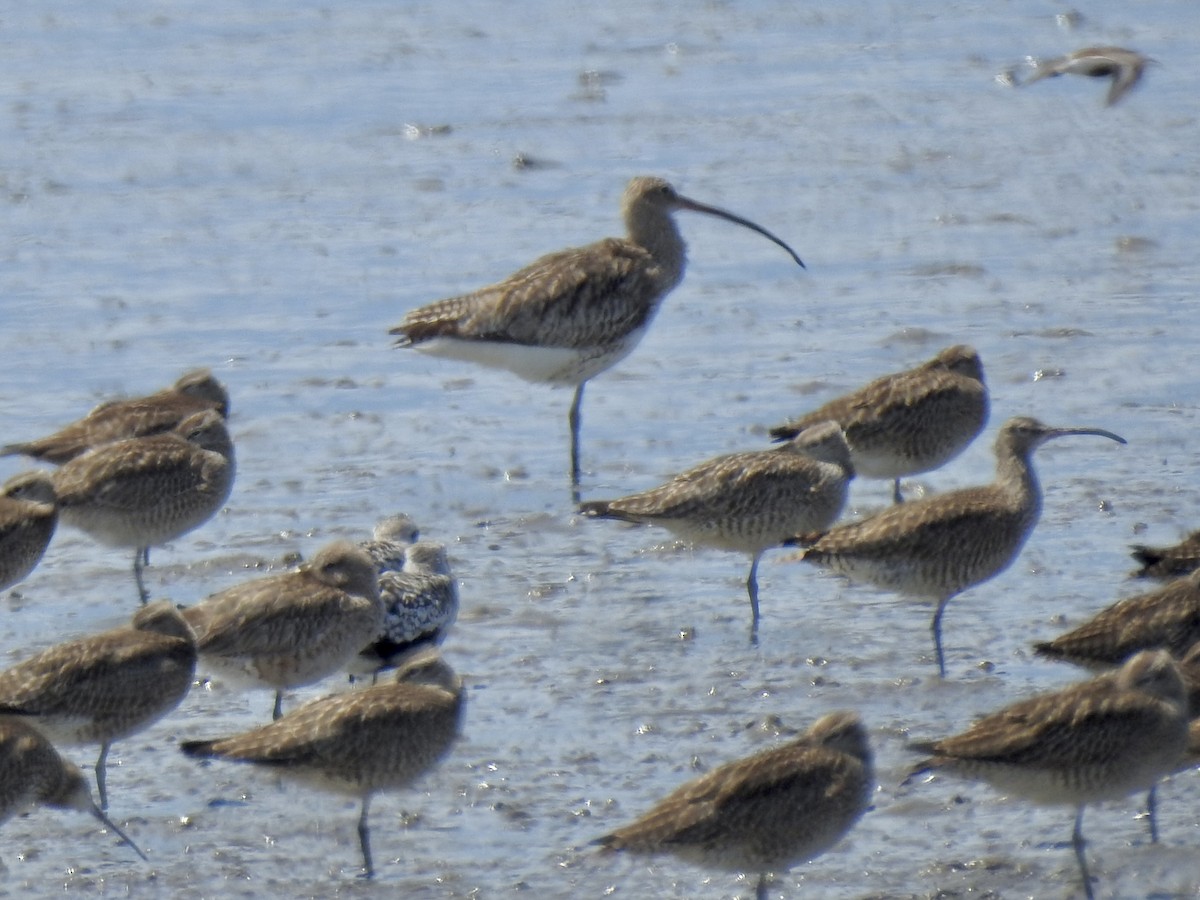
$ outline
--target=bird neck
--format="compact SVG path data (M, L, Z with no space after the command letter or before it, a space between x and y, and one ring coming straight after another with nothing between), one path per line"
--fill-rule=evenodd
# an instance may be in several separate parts
M646 250L658 265L664 292L676 286L682 277L686 261L686 247L671 213L656 209L638 209L628 216L626 222L629 239Z
M1011 448L1005 448L997 455L997 484L1010 495L1015 505L1025 510L1026 517L1035 521L1040 514L1042 503L1042 493L1040 484L1031 462L1031 451L1019 452Z

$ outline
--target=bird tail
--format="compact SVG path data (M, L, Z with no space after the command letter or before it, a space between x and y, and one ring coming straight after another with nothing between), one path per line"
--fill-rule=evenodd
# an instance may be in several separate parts
M216 741L212 740L194 740L181 742L180 748L186 755L198 758L209 758L217 755L213 749Z
M802 431L799 428L786 424L769 429L768 433L773 442L780 443L793 439Z

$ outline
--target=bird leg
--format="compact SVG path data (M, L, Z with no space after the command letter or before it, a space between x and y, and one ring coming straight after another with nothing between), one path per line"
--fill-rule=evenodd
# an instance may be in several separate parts
M364 865L365 877L369 879L374 878L374 871L370 847L368 817L370 794L364 794L361 812L357 828L359 836Z
M1084 807L1081 803L1078 810L1073 833L1072 842L1077 861L1079 865L1085 894L1087 900L1094 900L1094 895L1084 853L1085 843L1082 833L1082 823Z
M894 479L893 498L895 504L900 504L904 502L904 499L901 493L900 487L901 481L898 477Z
M934 640L939 673L940 677L944 678L945 674L944 655L942 643L941 628L941 622L944 611L948 602L951 598L948 596L939 601L931 623L931 629Z
M769 900L768 873L762 872L759 877L756 888L756 900Z
M106 761L110 746L109 742L102 743L99 756L95 766L95 773L100 801L100 809L106 811L108 807L106 787Z
M140 547L135 550L133 570L141 604L146 605L149 599L149 593L144 584L143 577L144 560L148 564L148 547L142 548Z
M1156 820L1156 785L1151 787L1147 795L1146 814L1148 819L1151 842L1158 843L1158 832Z
M578 489L580 481L580 471L579 448L581 417L581 404L586 382L581 382L576 389L569 413L569 425L571 433L570 453L571 465L571 479L574 499L577 504L580 498Z
M762 554L760 552L754 555L746 584L751 606L752 618L750 637L751 646L757 645L758 640L759 608L758 597L757 568Z
M282 715L282 690L276 690L273 711L273 720L278 720Z

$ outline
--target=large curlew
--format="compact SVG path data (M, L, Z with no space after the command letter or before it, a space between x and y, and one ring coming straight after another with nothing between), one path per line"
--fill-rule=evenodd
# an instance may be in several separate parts
M69 461L56 471L53 480L62 521L82 530L109 546L134 547L134 575L142 604L150 598L142 577L150 547L166 543L202 525L221 508L231 493L235 470L234 449L223 418L213 409L189 415L173 431L103 444Z
M102 809L107 809L106 762L112 742L145 729L178 706L191 688L197 657L193 633L178 610L168 602L160 601L140 608L128 626L57 644L0 673L0 715L23 715L53 740L68 743L100 743L101 750L94 769Z
M699 864L738 872L759 873L756 894L758 900L767 900L770 873L790 868L824 853L843 837L868 808L875 786L872 754L865 729L855 712L834 712L819 719L799 738L740 760L727 763L678 788L634 822L595 841L607 850L637 853L671 853Z
M55 531L58 519L56 495L50 474L40 471L30 471L13 476L0 487L0 590L4 590L24 579L36 566L41 559Z
M428 649L406 661L393 681L314 700L270 724L242 734L216 740L186 742L180 746L187 755L250 763L317 787L355 796L362 800L358 828L365 876L374 877L368 820L369 805L374 792L402 788L435 765L447 753L460 731L465 699L461 680L433 649Z
M443 300L412 310L390 333L397 336L396 346L412 347L431 354L506 369L529 381L575 386L570 412L572 487L577 490L580 473L579 451L580 409L586 382L627 356L639 343L665 296L681 282L685 267L685 246L671 214L684 210L715 216L756 231L785 249L802 268L804 263L786 243L762 227L726 211L683 197L663 178L643 176L631 179L622 197L622 212L628 235L548 254L502 281L469 294Z
M752 611L751 640L756 640L759 617L757 570L762 554L796 532L821 530L832 524L844 507L849 481L854 474L845 437L834 421L808 427L787 443L775 448L721 455L685 471L659 487L610 501L588 501L579 507L584 516L663 526L680 537L701 545L751 554L751 565L746 584Z
M931 624L940 675L946 675L940 625L946 605L955 595L1002 572L1014 561L1041 516L1042 494L1031 460L1034 449L1051 439L1072 435L1097 435L1125 444L1124 438L1103 429L1051 427L1027 416L1007 420L996 438L997 476L992 484L963 489L891 507L864 520L837 526L823 534L799 535L790 542L806 547L799 559L884 588L935 602L936 608Z
M150 395L132 399L108 401L96 407L84 417L46 437L27 442L10 444L0 449L0 455L20 454L53 464L64 463L90 449L114 441L157 434L173 430L189 415L213 408L223 419L228 417L229 399L226 389L206 368L186 372L170 387Z
M42 805L60 809L68 809L89 813L128 845L145 861L146 857L140 848L94 804L86 778L75 765L63 759L40 731L15 717L0 717L0 823L33 807Z
M1047 805L1066 804L1077 808L1072 842L1087 898L1094 897L1084 853L1082 822L1085 804L1124 797L1155 785L1161 778L1180 768L1188 742L1188 723L1184 685L1177 664L1166 651L1146 651L1131 658L1118 672L1100 675L1088 681L1015 703L983 718L961 734L938 741L913 745L913 749L932 755L910 774L905 783L926 772L944 772L986 782L1001 790Z
M901 503L900 478L937 469L961 453L981 431L988 418L989 404L982 364L976 351L967 345L955 345L942 350L935 357L912 369L880 377L857 391L834 399L807 414L770 430L771 437L783 441L824 420L837 421L845 434L857 476L893 480L893 501Z
M383 625L383 612L375 566L368 554L359 547L339 539L320 549L311 560L293 571L258 578L219 592L182 612L196 634L197 647L205 666L236 682L275 688L273 719L281 718L283 690L313 683L341 669L360 650L378 635Z

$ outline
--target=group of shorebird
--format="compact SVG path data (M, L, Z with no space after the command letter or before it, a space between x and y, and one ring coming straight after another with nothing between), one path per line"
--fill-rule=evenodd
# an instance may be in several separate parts
M13 477L0 496L0 588L19 582L35 566L60 519L109 544L131 548L141 607L129 626L54 646L0 674L0 818L32 803L86 809L106 822L105 760L111 743L166 715L185 698L198 669L275 690L273 721L244 735L183 743L188 755L251 762L362 798L359 834L365 874L373 874L367 817L372 793L407 784L446 754L461 726L463 683L435 649L457 612L457 593L443 546L419 541L416 526L404 515L382 521L373 541L330 543L297 569L236 585L184 610L150 599L142 578L150 549L198 527L228 501L234 477L233 445L225 426L229 398L210 373L201 370L150 398L106 404L52 437L4 448L60 467ZM779 445L711 458L654 488L613 500L581 502L581 406L585 384L633 351L666 296L684 277L685 246L672 216L691 210L752 229L802 260L782 239L747 219L683 196L660 177L630 180L621 203L627 235L547 255L499 283L413 310L391 331L400 346L508 370L528 380L575 387L570 409L570 484L579 515L658 525L693 543L747 553L752 642L760 624L757 572L762 554L774 547L799 547L798 559L860 581L933 603L931 628L939 676L946 675L941 622L950 599L1010 567L1039 519L1043 496L1030 459L1035 448L1059 436L1094 435L1125 443L1113 432L1091 427L1051 427L1025 415L1007 419L995 437L996 477L992 483L905 502L900 481L951 461L982 431L990 412L980 355L970 346L952 345L913 370L891 374L770 431ZM961 735L912 746L929 757L912 771L956 773L1038 801L1077 807L1073 843L1086 895L1093 896L1081 832L1084 805L1149 790L1154 840L1153 788L1162 777L1188 767L1200 752L1200 646L1200 574L1189 574L1155 592L1121 601L1075 631L1036 647L1039 654L1106 670L1074 686L1017 702L978 721ZM639 819L596 840L605 851L672 852L710 866L758 874L757 894L766 898L770 875L815 857L836 843L867 810L876 786L867 728L855 712L825 714L797 739L715 769L676 790ZM1092 48L1042 65L1033 79L1070 72L1112 78L1111 104L1140 78L1146 58L1118 48ZM890 480L894 504L860 521L838 522L854 475ZM283 692L350 669L377 679L282 713ZM59 757L42 732L58 741L99 743L97 807L79 770ZM1194 547L1172 553L1142 550L1155 573L1178 575L1200 556Z
M18 583L38 564L60 519L107 544L134 548L134 572L141 606L128 625L51 646L0 673L0 821L32 804L84 809L132 843L107 817L106 761L112 743L141 731L176 709L189 693L199 667L224 682L275 689L273 720L262 728L220 739L185 741L180 749L192 756L246 761L362 798L359 832L364 869L373 874L367 815L373 792L407 784L445 755L460 727L464 698L461 681L435 649L457 616L458 594L443 544L420 540L416 524L405 514L389 516L377 523L371 540L331 542L298 568L237 584L182 610L166 601L150 602L142 577L149 550L207 522L230 498L235 469L225 388L205 369L183 375L172 387L143 398L108 402L52 436L2 449L60 466L57 470L25 472L7 481L0 499L0 589ZM283 715L283 692L341 673L372 677L374 683L315 700ZM95 768L99 805L79 770L60 756L51 742L101 746ZM393 667L398 673L381 681L379 674Z

